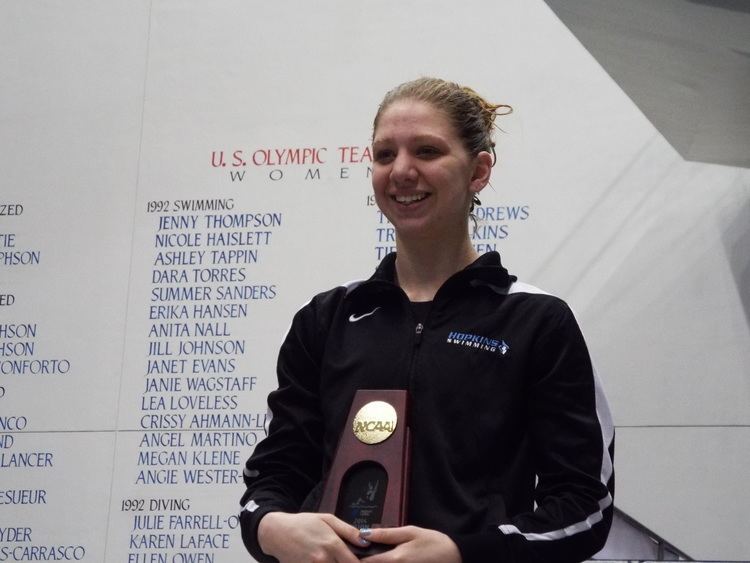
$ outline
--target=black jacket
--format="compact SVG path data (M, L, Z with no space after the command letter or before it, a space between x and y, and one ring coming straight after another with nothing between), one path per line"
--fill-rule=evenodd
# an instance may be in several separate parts
M412 459L408 523L445 532L458 546L464 562L584 561L603 547L611 523L614 480L612 466L614 435L609 410L576 320L564 301L518 282L502 267L498 253L490 252L446 281L436 295L424 325L416 322L406 295L393 281L395 254L385 258L371 279L342 286L317 295L296 314L280 352L278 364L279 387L268 399L272 417L267 438L259 443L246 465L241 518L243 538L251 554L262 561L267 559L257 546L256 532L259 519L269 511L313 510L356 389L409 389Z

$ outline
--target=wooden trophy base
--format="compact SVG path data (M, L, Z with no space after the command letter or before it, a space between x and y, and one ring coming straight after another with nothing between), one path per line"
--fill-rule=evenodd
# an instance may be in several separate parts
M324 489L318 512L328 512L358 528L393 527L405 525L406 517L410 453L407 420L407 390L358 390L355 394ZM367 548L350 546L355 555L364 556L388 550L392 547L373 544Z

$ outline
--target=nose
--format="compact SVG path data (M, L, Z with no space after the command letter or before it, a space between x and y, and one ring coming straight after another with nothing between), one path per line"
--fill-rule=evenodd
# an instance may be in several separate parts
M417 182L418 174L411 157L407 152L402 150L396 156L392 164L390 178L392 183L397 187L410 186Z

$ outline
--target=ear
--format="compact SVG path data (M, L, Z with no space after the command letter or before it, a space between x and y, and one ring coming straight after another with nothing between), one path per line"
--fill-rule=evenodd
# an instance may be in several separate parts
M489 182L491 174L493 162L493 157L488 151L480 151L474 159L474 168L469 188L474 193L479 193Z

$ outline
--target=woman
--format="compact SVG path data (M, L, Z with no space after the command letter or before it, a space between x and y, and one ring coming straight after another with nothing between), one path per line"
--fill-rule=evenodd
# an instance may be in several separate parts
M493 163L492 130L500 106L488 103L471 89L438 79L426 78L402 84L386 95L374 120L372 184L377 204L395 228L397 253L387 256L370 279L321 293L297 313L279 355L279 388L268 397L273 416L268 435L246 464L242 520L243 540L259 561L354 563L357 559L346 545L391 544L395 549L363 559L371 563L398 561L444 563L503 561L584 561L603 546L611 522L613 485L612 463L613 431L609 413L579 328L565 302L516 281L503 267L495 251L479 257L471 244L467 223L478 193L488 184ZM409 527L360 531L330 514L313 513L355 389L409 389L412 463L409 497Z

